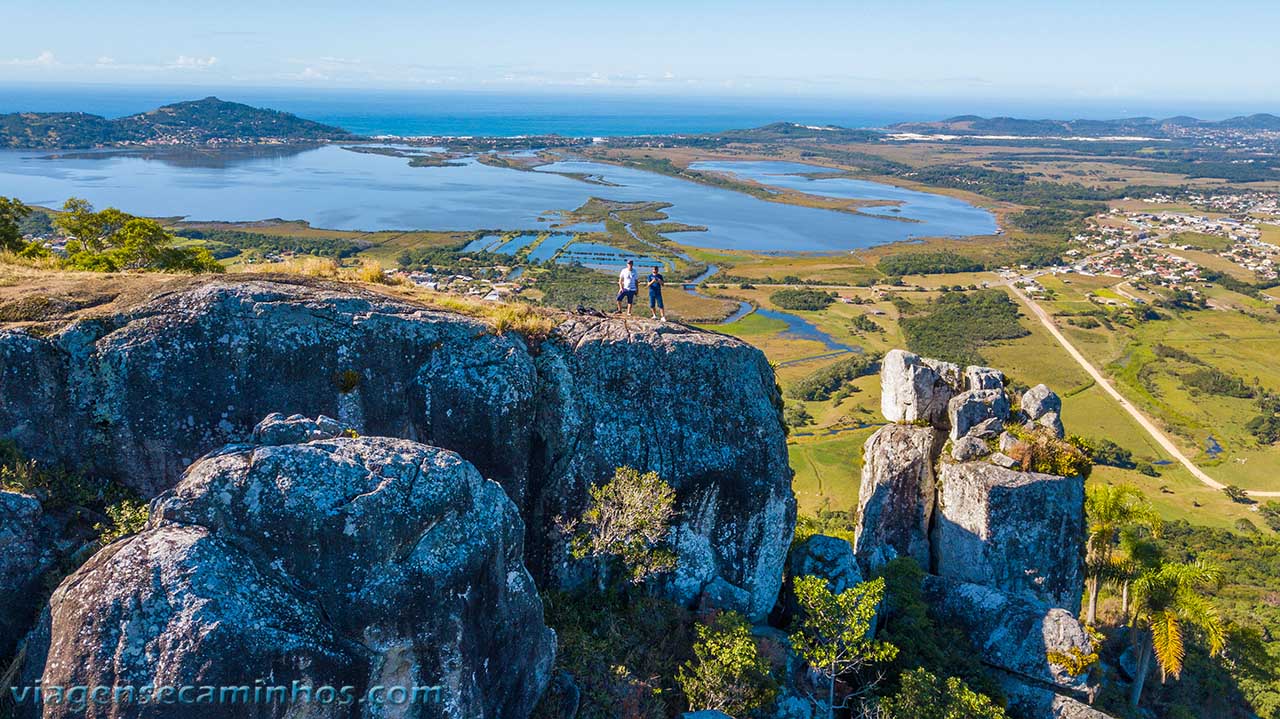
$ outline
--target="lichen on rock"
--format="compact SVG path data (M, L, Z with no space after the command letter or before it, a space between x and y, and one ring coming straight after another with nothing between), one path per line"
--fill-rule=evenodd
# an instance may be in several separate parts
M195 463L176 487L155 501L151 522L142 533L110 545L60 585L49 605L44 684L69 686L160 683L240 686L261 679L273 685L352 686L359 696L371 686L441 687L429 711L444 717L527 717L551 675L555 635L543 625L542 604L522 560L523 525L510 498L457 454L404 440L371 437L326 439L287 445L232 445ZM218 716L221 706L196 707L186 716ZM319 711L316 706L285 704L271 711ZM133 716L126 707L108 716Z

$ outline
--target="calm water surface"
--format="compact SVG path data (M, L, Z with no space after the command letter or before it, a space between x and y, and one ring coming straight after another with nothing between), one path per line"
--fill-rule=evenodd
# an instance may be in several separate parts
M0 151L0 195L18 197L30 204L57 206L70 196L85 197L99 207L112 206L148 216L183 216L195 220L247 221L276 218L305 220L317 227L357 230L404 229L467 230L477 229L548 230L547 211L576 209L593 196L622 201L664 201L674 204L668 211L673 221L708 227L708 232L680 232L674 239L692 246L778 252L833 252L924 236L990 234L996 227L990 213L952 198L842 178L813 180L790 173L822 170L794 163L729 163L725 170L784 186L801 185L808 193L902 201L900 216L921 220L911 222L768 202L740 193L647 172L582 161L557 162L532 173L487 166L470 159L459 167L409 167L404 158L358 153L330 146L299 151L282 149L235 154L197 153L143 156L102 153L74 153L55 159L40 151ZM601 176L617 187L587 184L556 172L582 172Z

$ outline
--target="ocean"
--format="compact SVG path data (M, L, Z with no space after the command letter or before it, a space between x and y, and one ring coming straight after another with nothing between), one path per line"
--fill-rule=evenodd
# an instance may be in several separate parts
M286 111L365 135L396 135L505 136L551 134L579 137L711 132L755 127L779 121L860 128L881 127L898 122L936 120L962 114L1101 119L1140 115L1161 117L1192 113L1209 120L1257 111L1255 107L1167 106L1118 101L1072 104L968 98L937 99L919 98L819 98L777 95L768 97L654 96L593 93L539 93L271 88L170 86L40 85L0 86L0 113L27 111L80 111L110 117L129 115L174 102L208 96Z

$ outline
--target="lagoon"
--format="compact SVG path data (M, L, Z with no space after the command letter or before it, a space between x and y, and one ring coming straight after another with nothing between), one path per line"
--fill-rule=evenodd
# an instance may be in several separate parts
M70 196L85 197L99 207L114 206L136 214L204 220L249 221L277 218L306 221L317 227L352 230L550 230L548 212L575 209L594 196L623 201L660 201L672 203L668 213L673 221L708 227L707 232L680 232L672 239L690 246L773 252L836 252L926 236L991 234L996 226L990 213L953 198L846 179L811 180L792 174L770 174L768 182L813 184L811 191L859 193L857 197L903 201L899 216L919 220L912 222L769 202L742 193L639 170L579 160L556 162L531 172L486 166L469 157L456 167L410 167L404 158L347 151L335 145L315 148L217 154L208 152L160 153L79 152L52 159L49 153L37 151L0 151L0 196L16 196L28 203L55 208ZM559 174L566 171L601 176L615 187L592 184ZM766 168L734 163L733 172L765 172ZM789 162L809 173L823 169Z

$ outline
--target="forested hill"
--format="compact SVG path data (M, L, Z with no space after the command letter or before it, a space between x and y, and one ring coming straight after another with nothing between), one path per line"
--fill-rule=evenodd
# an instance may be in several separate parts
M208 97L204 99L171 104L140 114L114 119L83 113L16 113L0 115L0 148L53 148L70 149L145 143L150 144L204 144L313 141L352 138L346 130L300 118L292 114Z
M910 122L893 125L889 129L900 132L937 133L964 135L988 134L1033 137L1058 136L1077 136L1086 137L1136 135L1155 137L1169 137L1189 129L1210 130L1242 130L1265 131L1280 130L1280 117L1268 114L1255 114L1218 121L1206 121L1184 116L1161 119L1142 117L1111 120L1038 120L1003 117L986 118L972 115L958 116L935 122Z

